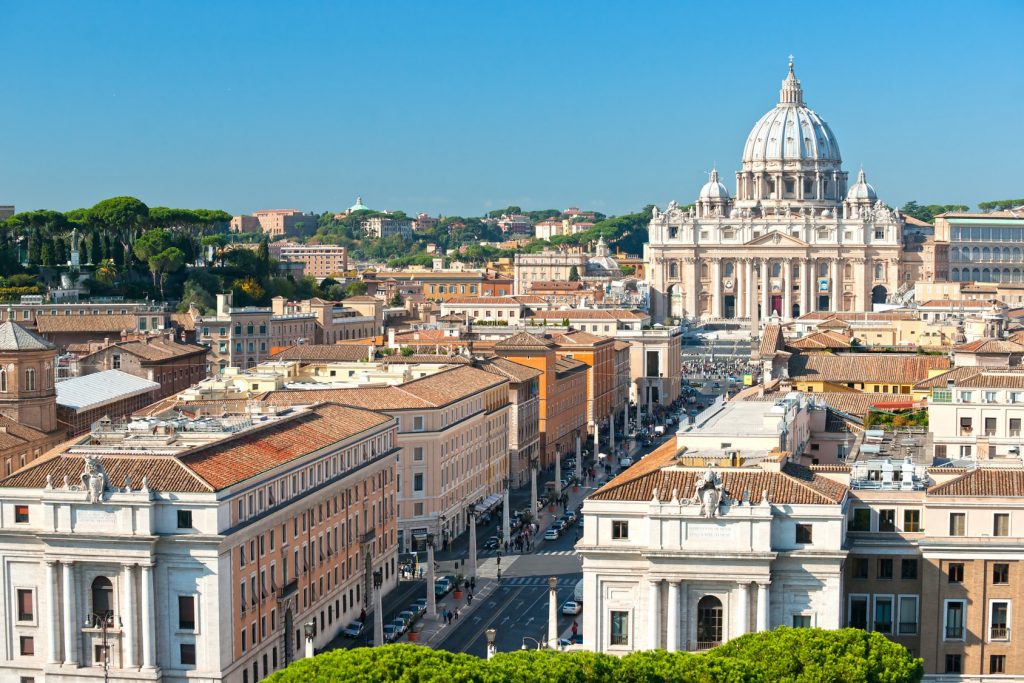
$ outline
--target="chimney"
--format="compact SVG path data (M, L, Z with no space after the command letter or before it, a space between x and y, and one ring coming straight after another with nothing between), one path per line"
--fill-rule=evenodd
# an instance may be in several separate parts
M395 347L395 328L388 328L388 347L394 349Z
M230 307L230 295L226 293L220 293L216 295L216 311L218 316L227 315Z

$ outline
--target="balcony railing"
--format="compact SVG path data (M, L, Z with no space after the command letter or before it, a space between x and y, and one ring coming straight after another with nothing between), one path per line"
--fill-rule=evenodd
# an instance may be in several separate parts
M990 640L996 641L997 640L1002 641L1009 640L1009 628L1005 626L992 626L990 630Z
M690 642L690 651L704 651L709 650L721 645L721 640L715 641L696 641Z
M898 631L900 635L913 635L917 633L918 628L917 623L900 623L898 626Z
M963 639L964 635L964 626L947 626L945 629L945 639Z
M885 633L892 633L892 622L874 621L874 630L878 632Z

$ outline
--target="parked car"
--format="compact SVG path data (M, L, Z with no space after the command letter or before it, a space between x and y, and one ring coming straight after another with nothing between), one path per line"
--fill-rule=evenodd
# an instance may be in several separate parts
M544 540L558 540L561 534L558 528L552 527L547 530L544 535Z
M576 523L578 515L576 511L572 510L563 515L566 518L572 523Z
M563 615L578 615L582 610L582 604L573 600L568 600L562 604L560 610Z
M499 540L498 536L494 535L487 539L483 546L484 550L489 550L496 549L499 544Z
M383 629L384 643L390 643L395 641L400 636L397 632L394 624L384 624Z
M421 597L416 600L413 605L420 614L425 614L427 607L427 598Z
M452 585L450 581L446 576L435 581L435 595L438 597L442 597L452 590Z
M414 609L409 609L399 613L398 617L404 620L406 624L406 631L409 628L418 616L418 612Z
M574 469L576 466L576 460L573 456L573 458L566 458L564 465L567 469Z
M362 635L364 628L363 622L359 621L353 621L344 628L342 632L343 636L354 639L359 637Z
M619 463L620 467L624 469L630 467L633 463L632 459L629 456L620 458Z

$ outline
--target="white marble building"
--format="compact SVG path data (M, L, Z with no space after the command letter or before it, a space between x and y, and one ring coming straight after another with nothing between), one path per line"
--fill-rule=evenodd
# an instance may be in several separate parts
M693 209L684 210L673 200L664 212L654 209L645 254L652 291L652 317L658 321L668 318L745 321L754 328L772 314L787 320L812 311L863 311L893 295L903 283L900 273L902 217L879 201L863 170L849 189L836 137L825 121L804 103L802 88L790 61L789 72L782 84L779 102L754 125L744 147L735 197L731 196L715 169L701 190Z
M584 590L583 630L588 648L612 654L656 648L697 651L707 649L745 633L784 625L840 628L847 486L819 472L787 461L789 451L801 445L806 412L813 407L798 398L788 397L778 404L727 404L711 409L719 414L698 418L708 421L715 445L700 437L700 423L677 435L678 439L640 461L584 502L585 533L577 548L583 560ZM744 423L742 443L731 444L718 427Z

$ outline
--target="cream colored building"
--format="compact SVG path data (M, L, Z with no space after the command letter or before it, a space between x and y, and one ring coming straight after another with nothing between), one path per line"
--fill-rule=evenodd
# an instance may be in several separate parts
M755 327L773 314L787 320L812 311L863 311L895 294L900 289L901 217L878 200L862 171L849 189L836 138L826 122L804 103L802 88L791 66L782 86L778 104L757 122L747 138L736 180L738 193L732 198L715 170L698 195L695 209L684 210L673 201L664 212L655 208L650 225L650 240L644 252L650 267L652 317L658 321L668 318L745 321Z

